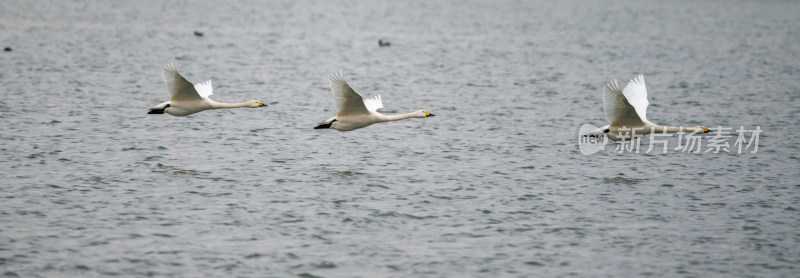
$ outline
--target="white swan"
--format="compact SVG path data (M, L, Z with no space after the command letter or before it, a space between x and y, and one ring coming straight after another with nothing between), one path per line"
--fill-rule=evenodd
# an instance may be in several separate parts
M330 85L338 112L335 117L319 123L314 129L324 129L328 128L343 131L349 131L365 127L375 123L401 120L411 118L423 118L436 116L426 111L420 110L406 114L394 115L384 115L375 111L383 107L380 95L365 100L351 88L343 78L341 71L329 74L329 81Z
M615 79L605 84L603 88L603 98L605 114L610 124L588 134L588 136L600 136L604 134L613 140L617 141L624 140L630 140L631 134L642 135L653 133L676 133L680 132L693 133L708 133L709 131L706 127L702 126L685 127L681 126L661 126L647 120L646 115L646 111L649 104L647 97L647 93L643 74L639 74L630 81L622 91Z
M172 63L163 66L163 77L166 84L166 88L170 95L170 100L157 105L149 109L148 114L161 114L166 113L175 116L185 116L206 110L212 109L233 108L248 107L255 108L267 106L256 100L240 103L222 103L214 101L208 98L212 94L212 85L210 80L193 85L182 76L178 72Z

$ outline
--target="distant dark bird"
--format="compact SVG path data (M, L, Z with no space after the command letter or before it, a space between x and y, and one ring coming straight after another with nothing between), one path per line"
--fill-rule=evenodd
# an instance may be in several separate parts
M194 31L194 35L198 37L202 37L204 34L202 32L198 31Z
M5 47L4 50L6 52L11 52L12 50L12 48L10 47Z
M391 45L392 44L388 41L379 40L379 47L387 47Z

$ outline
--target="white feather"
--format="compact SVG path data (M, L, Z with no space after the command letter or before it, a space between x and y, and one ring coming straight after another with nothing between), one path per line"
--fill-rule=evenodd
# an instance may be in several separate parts
M610 124L624 126L639 126L643 125L643 121L639 117L634 108L630 105L620 89L616 80L612 80L603 87L603 99L606 116Z
M338 112L338 116L356 115L363 114L369 114L369 111L365 105L362 97L353 90L347 83L343 77L343 76L340 70L329 75L329 82Z
M173 64L169 63L163 67L162 74L171 100L196 100L202 98L197 92L193 84L185 79L177 70Z
M203 98L207 98L212 95L213 95L213 92L211 80L206 80L208 81L198 83L194 85L194 87L199 96Z
M364 104L368 111L373 112L377 111L379 109L383 108L382 100L380 95L377 95L376 97L370 98L364 100Z
M622 93L625 97L630 105L634 108L637 113L642 121L647 121L646 112L647 108L649 104L647 97L647 92L643 74L639 74L627 84Z

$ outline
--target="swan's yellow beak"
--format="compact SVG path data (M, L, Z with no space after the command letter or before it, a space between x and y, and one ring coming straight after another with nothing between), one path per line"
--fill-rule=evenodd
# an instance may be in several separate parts
M430 113L426 111L422 111L425 113L426 117L428 117L435 116L435 115Z
M704 133L708 133L711 131L707 128L702 126L701 127L704 132Z
M261 102L257 101L257 103L259 106L260 107L267 106L265 105Z

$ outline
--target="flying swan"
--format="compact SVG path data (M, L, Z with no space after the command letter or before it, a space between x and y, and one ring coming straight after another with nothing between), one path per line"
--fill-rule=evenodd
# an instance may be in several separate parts
M384 115L375 111L383 107L380 95L365 100L350 87L343 77L341 71L329 74L329 81L330 85L338 112L335 117L319 123L314 129L325 129L329 128L341 131L349 131L365 127L377 123L401 120L411 118L423 118L436 116L426 111L420 110L406 114L392 115Z
M212 109L233 108L247 107L254 108L265 106L263 103L255 100L239 103L222 103L212 100L208 97L213 94L211 80L195 84L192 84L179 74L174 65L171 63L163 66L163 77L166 84L166 88L170 95L170 100L157 105L149 109L148 114L161 114L166 113L175 116L185 116L206 110Z
M652 133L676 133L680 132L693 133L708 133L709 131L706 127L702 126L685 127L683 126L661 126L647 120L646 115L646 111L649 104L647 97L647 93L643 74L639 74L630 81L622 91L615 79L605 84L603 88L603 100L606 117L610 124L588 134L588 136L601 136L604 134L614 141L629 140L632 133L639 135L644 135Z

